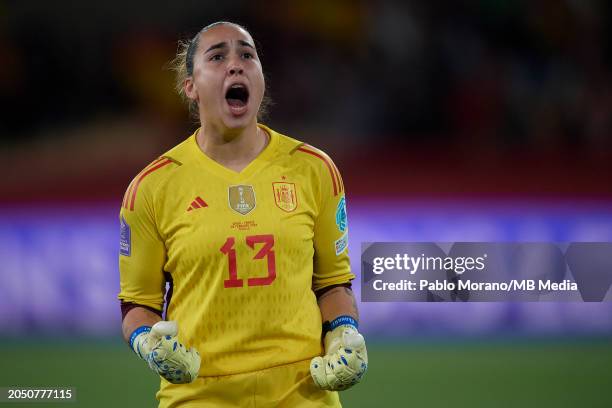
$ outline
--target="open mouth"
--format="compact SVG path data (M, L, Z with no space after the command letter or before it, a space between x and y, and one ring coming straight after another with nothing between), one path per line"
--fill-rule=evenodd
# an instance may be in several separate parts
M244 85L240 84L233 84L227 91L225 97L227 102L230 107L239 108L246 106L249 98L249 94L248 90Z

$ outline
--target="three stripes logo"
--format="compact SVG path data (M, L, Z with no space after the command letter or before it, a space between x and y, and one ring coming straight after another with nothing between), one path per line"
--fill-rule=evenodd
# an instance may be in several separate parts
M187 211L190 211L201 208L208 207L208 205L201 197L197 196L191 203L187 209Z

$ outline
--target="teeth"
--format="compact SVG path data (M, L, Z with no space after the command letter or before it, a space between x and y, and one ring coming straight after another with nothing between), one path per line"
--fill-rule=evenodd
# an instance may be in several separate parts
M235 84L230 87L233 89L238 88L242 88L245 86L241 84Z

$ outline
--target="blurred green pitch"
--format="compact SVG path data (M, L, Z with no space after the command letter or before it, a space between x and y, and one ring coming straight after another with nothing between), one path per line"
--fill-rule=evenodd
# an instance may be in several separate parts
M344 407L523 407L612 407L612 341L520 340L513 344L509 341L463 341L456 344L436 340L431 342L373 343L368 346L370 365L369 371L363 382L353 389L341 394ZM76 342L50 340L39 342L29 339L22 341L0 341L1 357L0 386L65 386L76 387L77 403L0 403L0 407L86 407L90 408L114 406L123 407L157 407L154 396L159 380L124 344L117 341L83 340Z

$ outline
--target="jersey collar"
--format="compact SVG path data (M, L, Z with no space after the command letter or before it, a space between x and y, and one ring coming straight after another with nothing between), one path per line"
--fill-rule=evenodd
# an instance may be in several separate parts
M204 153L197 144L196 138L199 128L184 142L163 156L182 164L193 163L204 167L208 170L223 178L234 181L248 178L256 173L268 164L276 151L279 143L279 134L263 124L256 124L259 128L267 132L270 136L270 140L268 144L256 158L252 161L241 171L237 172L227 168L213 160Z

